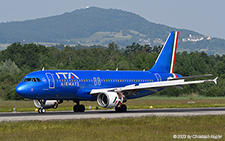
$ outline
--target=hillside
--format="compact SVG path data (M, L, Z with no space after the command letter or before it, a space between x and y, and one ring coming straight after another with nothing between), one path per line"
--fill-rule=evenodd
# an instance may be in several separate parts
M162 44L166 39L171 30L176 30L180 31L179 44L179 50L184 51L182 50L192 51L196 50L200 51L204 51L210 54L221 54L225 53L225 49L221 49L225 46L225 40L221 39L207 37L201 34L194 32L190 30L178 29L150 22L140 16L133 13L115 9L105 9L94 7L86 9L82 9L60 15L19 22L0 23L0 43L4 44L6 43L21 42L24 40L28 43L34 42L49 43L78 44L78 43L87 45L100 44L104 45L109 43L113 41L121 46L125 46L133 42L137 42L143 44L151 44L151 46Z

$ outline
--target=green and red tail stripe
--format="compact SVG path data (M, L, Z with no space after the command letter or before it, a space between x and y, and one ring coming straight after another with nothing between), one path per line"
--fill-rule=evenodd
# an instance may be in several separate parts
M177 75L175 73L171 73L173 76L173 78L177 78Z
M175 60L176 56L177 45L179 32L177 31L174 32L174 36L173 39L174 37L173 44L173 50L171 56L170 73L174 73Z

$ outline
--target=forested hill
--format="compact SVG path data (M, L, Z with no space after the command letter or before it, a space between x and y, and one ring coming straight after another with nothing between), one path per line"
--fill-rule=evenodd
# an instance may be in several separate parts
M36 70L41 70L43 66L47 70L94 70L98 69L103 70L115 70L117 67L119 70L149 70L153 65L160 51L160 47L155 47L153 48L148 45L142 46L138 44L133 44L128 46L122 51L118 49L118 45L111 43L105 48L96 47L87 49L78 49L71 47L65 47L64 50L60 50L54 47L46 47L42 45L28 44L21 45L20 43L14 43L7 48L6 50L0 51L0 100L4 99L6 100L21 99L15 92L15 88L19 81L27 74ZM183 52L176 55L175 72L184 76L198 75L203 74L214 74L214 78L218 76L218 86L212 83L208 83L200 85L193 85L185 87L182 89L173 88L165 90L159 93L160 95L177 96L184 94L199 94L205 96L225 96L225 91L224 87L225 83L225 55L221 56L208 55L203 52L190 52L192 53Z
M193 31L181 29L177 29L163 25L157 24L150 22L136 14L116 9L104 9L95 7L91 7L91 8L76 10L72 12L60 15L43 18L32 20L17 22L9 22L0 24L0 43L5 43L22 42L24 39L26 43L37 42L53 43L74 44L80 44L91 45L95 44L106 45L113 41L123 47L134 42L142 44L151 44L151 46L163 44L166 38L171 31L176 30L180 31L179 45L178 49L182 51L184 50L191 51L197 50L200 51L204 51L209 54L224 54L225 52L223 48L225 45L225 40L221 39L208 37Z

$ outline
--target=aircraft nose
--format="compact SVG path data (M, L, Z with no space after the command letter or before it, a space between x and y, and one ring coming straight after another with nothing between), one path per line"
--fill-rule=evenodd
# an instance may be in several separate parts
M24 96L25 95L25 91L26 91L23 85L20 84L19 83L15 89L16 93L21 96Z

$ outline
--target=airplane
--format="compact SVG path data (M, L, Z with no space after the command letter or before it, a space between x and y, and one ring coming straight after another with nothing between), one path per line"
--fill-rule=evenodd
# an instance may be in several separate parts
M169 35L155 63L151 69L147 71L117 71L119 70L111 71L89 70L44 70L32 72L25 76L15 89L16 93L22 97L34 100L34 104L38 109L38 113L45 113L48 108L57 108L59 104L63 103L64 100L71 100L76 103L73 107L74 112L85 112L85 106L80 104L80 101L97 101L98 105L105 108L115 108L115 112L126 112L128 107L124 104L127 100L146 96L160 91L166 88L171 87L181 88L186 85L197 84L213 81L216 85L218 76L215 79L203 80L186 81L187 79L205 76L210 76L212 75L190 76L184 77L181 75L174 73L174 69L179 31L172 31Z

